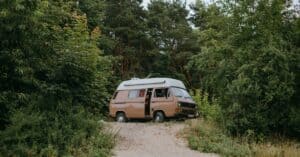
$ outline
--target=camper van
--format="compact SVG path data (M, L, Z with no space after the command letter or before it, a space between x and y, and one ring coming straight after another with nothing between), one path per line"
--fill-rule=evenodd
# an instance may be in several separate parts
M119 85L110 102L109 107L109 112L110 116L114 118L119 122L124 122L130 119L152 119L156 122L162 122L165 118L176 117L198 117L197 106L187 91L186 88L182 82L178 80L169 78L157 78L139 79L135 78L130 80L124 81Z

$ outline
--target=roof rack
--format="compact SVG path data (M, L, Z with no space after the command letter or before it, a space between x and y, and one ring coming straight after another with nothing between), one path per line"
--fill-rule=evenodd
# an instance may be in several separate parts
M176 87L186 89L186 88L182 82L182 81L170 78L147 78L145 79L133 79L121 82L117 89L118 90L123 90L138 89L155 88L159 88Z

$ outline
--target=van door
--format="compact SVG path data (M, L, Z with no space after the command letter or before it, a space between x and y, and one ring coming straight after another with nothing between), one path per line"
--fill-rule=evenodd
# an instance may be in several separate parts
M150 116L150 107L152 95L153 88L148 88L147 91L145 101L145 116Z
M127 102L126 102L128 106L126 114L128 117L129 118L144 118L145 114L144 112L145 106L145 95L146 90L144 89L140 89L138 90L130 90L128 93L128 97Z
M176 106L176 104L174 104L174 100L169 89L170 88L157 88L153 90L153 96L151 100L151 106L152 116L154 111L161 110L164 112L165 116L169 117L173 115L174 115L175 110Z

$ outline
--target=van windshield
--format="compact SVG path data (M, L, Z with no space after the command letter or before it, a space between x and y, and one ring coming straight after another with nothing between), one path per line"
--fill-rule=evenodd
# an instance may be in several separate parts
M177 97L190 98L191 98L191 97L188 92L184 89L173 87L171 89L173 95Z

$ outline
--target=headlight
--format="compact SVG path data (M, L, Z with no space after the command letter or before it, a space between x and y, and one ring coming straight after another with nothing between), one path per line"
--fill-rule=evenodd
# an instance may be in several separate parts
M181 107L181 103L177 103L178 107Z

